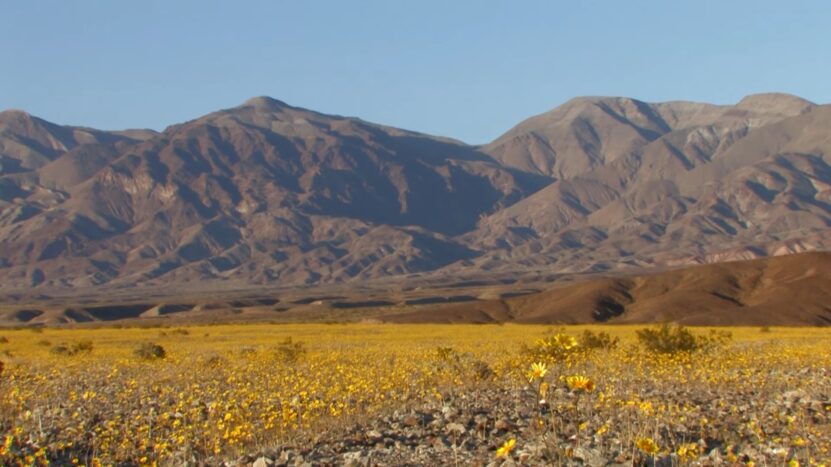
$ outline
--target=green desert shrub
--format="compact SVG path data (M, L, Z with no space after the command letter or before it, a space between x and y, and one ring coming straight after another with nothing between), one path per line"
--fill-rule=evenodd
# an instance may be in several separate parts
M477 381L483 381L491 379L495 374L492 368L485 362L477 358L472 354L468 352L461 353L450 347L443 347L441 346L436 348L436 355L439 369L445 369L465 379Z
M71 355L71 352L69 346L65 344L58 344L54 346L50 349L50 353L57 355Z
M290 336L278 344L276 348L277 355L284 361L289 363L293 363L299 360L302 356L306 354L305 344L300 341L294 341Z
M139 345L134 351L134 355L139 358L147 360L151 360L162 359L166 357L166 351L162 346L152 342L147 342Z
M595 332L589 330L585 330L579 339L580 348L587 350L593 350L597 349L610 350L616 348L621 340L617 337L613 337L608 333L603 331Z
M577 355L580 351L580 344L576 337L560 332L546 336L538 340L531 345L523 345L519 351L527 361L539 362L556 363L565 361Z
M50 349L50 352L57 355L62 355L71 356L83 353L88 353L92 351L93 347L92 341L88 340L83 340L70 345L63 343L57 344ZM49 341L42 341L41 343L45 342L47 346Z
M669 354L681 352L692 352L702 350L709 350L725 345L732 337L729 332L711 330L707 335L695 334L684 326L665 323L659 326L643 329L636 331L639 342L649 351Z

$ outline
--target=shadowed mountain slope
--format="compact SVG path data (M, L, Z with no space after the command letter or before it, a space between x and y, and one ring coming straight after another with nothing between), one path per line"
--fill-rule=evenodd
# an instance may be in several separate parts
M478 229L466 238L475 248L487 252L477 259L476 266L490 270L552 268L564 271L600 271L624 267L687 264L756 257L831 247L826 231L831 224L831 165L831 106L817 106L793 96L772 94L747 97L734 107L684 103L647 104L629 99L609 98L578 99L540 116L527 120L484 149L506 164L557 177L550 186L482 220ZM529 155L519 141L530 136L547 138L546 148ZM592 126L589 133L579 129L586 125Z
M279 280L297 284L428 271L474 254L450 237L473 229L480 217L524 198L547 182L546 178L501 167L488 156L458 142L372 124L356 119L319 114L264 97L169 128L146 141L94 143L72 148L60 146L30 177L4 180L10 188L0 219L0 254L6 267L0 270L6 286L88 286L106 283L127 285L199 279L231 279L251 284Z
M831 325L831 253L821 252L699 266L646 275L590 280L537 293L500 301L494 300L414 311L390 317L389 322L504 322L573 324L602 322L628 323L676 322L691 325Z
M296 286L382 279L411 281L585 273L611 273L632 269L700 264L831 248L831 108L785 94L759 94L729 106L683 102L649 103L621 97L582 97L523 122L493 142L481 147L335 115L326 115L263 97L155 132L140 130L111 132L52 124L20 111L0 112L0 293L29 295L57 290L170 286L239 288L254 285Z

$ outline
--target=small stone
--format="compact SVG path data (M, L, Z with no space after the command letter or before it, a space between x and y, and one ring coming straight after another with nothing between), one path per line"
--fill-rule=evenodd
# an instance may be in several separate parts
M495 422L494 426L496 430L501 431L507 431L514 427L512 423L505 419L500 419Z
M452 407L448 406L443 406L445 407L442 407L441 411L445 419L449 419L455 417L458 413L458 411Z
M258 458L253 462L252 467L270 467L274 465L274 461L271 459L263 456Z
M409 415L403 418L402 422L405 426L410 427L416 426L420 423L417 417L413 415Z
M363 459L363 452L359 451L346 452L348 453L343 454L343 465L350 467L356 467L360 466L364 464Z
M461 424L457 423L451 423L447 425L446 430L447 433L454 433L460 435L465 433L466 431L465 427Z

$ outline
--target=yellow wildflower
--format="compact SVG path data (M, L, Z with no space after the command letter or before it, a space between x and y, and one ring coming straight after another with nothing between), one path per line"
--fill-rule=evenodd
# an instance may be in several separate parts
M657 443L651 438L640 438L636 444L637 448L643 452L650 455L655 455L660 449Z
M511 438L504 443L501 447L497 449L496 453L496 457L507 457L514 447L516 443L515 439Z
M695 460L698 456L698 445L695 443L689 443L687 444L683 444L677 449L676 454L683 460Z
M547 366L541 362L536 363L532 363L531 368L531 374L530 378L532 381L544 377L548 370Z
M584 376L580 375L574 375L566 378L566 382L569 388L574 391L583 391L590 392L594 390L595 386L594 382L590 379Z

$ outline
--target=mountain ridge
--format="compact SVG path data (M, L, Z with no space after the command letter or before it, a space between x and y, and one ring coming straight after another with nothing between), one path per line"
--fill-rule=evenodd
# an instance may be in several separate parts
M3 111L0 118L0 294L67 289L94 289L104 285L129 288L216 281L223 283L305 285L361 281L392 277L448 277L547 271L594 272L700 263L831 248L827 233L831 222L831 107L786 94L768 93L747 96L735 105L677 102L651 103L625 97L582 97L519 123L491 143L478 146L347 117L318 113L262 95L157 132L134 130L112 132L53 124L20 111Z

